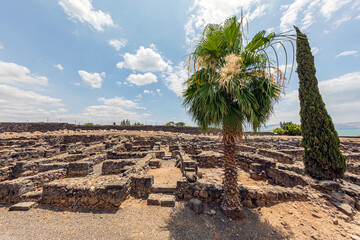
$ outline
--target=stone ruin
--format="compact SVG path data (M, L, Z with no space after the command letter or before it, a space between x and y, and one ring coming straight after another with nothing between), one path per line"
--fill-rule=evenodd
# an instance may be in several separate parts
M80 130L42 133L4 134L0 136L0 203L13 204L21 202L36 202L40 204L77 210L84 209L116 209L130 196L147 200L148 205L157 205L167 207L173 207L177 201L189 201L189 206L198 213L202 212L204 204L219 205L223 196L222 173L222 150L220 140L217 136L199 136L181 134L114 131L88 131ZM239 186L242 202L247 207L261 207L292 200L308 201L315 194L328 200L348 216L353 217L360 208L360 140L348 138L341 140L341 148L348 161L348 171L345 179L338 182L330 181L316 181L303 174L304 166L301 159L303 149L300 146L300 137L258 136L249 136L238 146L237 162L239 169ZM171 174L164 174L165 169L170 169Z

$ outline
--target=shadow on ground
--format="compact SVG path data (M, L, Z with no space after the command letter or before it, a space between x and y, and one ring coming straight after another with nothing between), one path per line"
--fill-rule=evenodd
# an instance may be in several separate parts
M257 213L253 210L245 209L246 218L238 221L233 221L224 216L217 208L215 216L211 216L204 214L197 214L195 213L187 207L180 207L173 212L173 213L167 224L166 228L170 233L169 239L180 240L215 239L228 240L241 239L267 239L265 240L274 239L286 239L290 238L284 234L280 229L276 229L269 224L270 223L261 221Z
M74 209L62 207L58 207L49 205L42 204L38 204L38 205L33 208L35 208L52 211L57 212L75 212L84 213L103 214L115 214L117 213L119 209L118 208L114 209L103 209L98 210L88 209ZM15 204L0 204L0 208L10 208L10 207Z

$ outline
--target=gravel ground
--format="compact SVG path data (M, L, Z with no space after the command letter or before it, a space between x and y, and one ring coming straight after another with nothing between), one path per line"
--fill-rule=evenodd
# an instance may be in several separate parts
M198 215L190 210L181 203L177 203L176 208L169 208L153 206L147 206L145 201L129 198L121 207L117 212L74 212L52 208L48 209L40 206L32 209L26 212L14 212L8 211L8 207L0 206L0 239L74 239L78 240L83 239L173 239L178 240L189 239L282 239L280 232L273 228L266 222L261 222L255 212L247 210L247 218L239 222L235 222L226 218L217 210L215 216L209 216L204 214Z

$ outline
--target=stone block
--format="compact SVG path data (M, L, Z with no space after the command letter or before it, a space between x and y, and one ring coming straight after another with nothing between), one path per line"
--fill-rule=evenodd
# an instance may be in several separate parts
M194 211L194 212L198 214L202 213L202 212L204 208L203 202L200 200L195 198L191 198L193 199L190 199L189 204L189 208Z
M131 179L131 195L135 197L140 198L147 197L151 192L151 188L154 182L154 177L151 175L148 175L144 176L132 176Z
M132 166L136 165L136 160L132 159L122 159L120 160L107 160L103 162L102 169L102 173L103 175L112 174L117 174L122 173L126 171L126 168L124 168L128 166Z
M158 195L156 194L150 194L147 200L147 205L160 205L160 199Z
M329 180L323 180L318 182L319 186L327 190L339 190L340 188L340 184L337 182Z
M153 168L160 168L161 167L161 163L160 160L156 159L151 160L149 162L149 166Z
M169 207L173 207L175 206L175 202L176 200L175 196L171 195L163 195L160 199L160 205L162 206Z
M177 185L173 184L154 184L151 189L152 193L174 193L176 189Z
M11 206L9 209L9 211L27 211L31 208L36 206L38 204L35 202L22 202Z
M352 217L354 216L356 212L355 211L349 204L338 202L330 201L331 203L337 207L340 211L349 216Z
M74 163L69 163L67 166L67 171L66 175L69 177L75 177L86 176L93 171L93 163L91 162L72 162Z

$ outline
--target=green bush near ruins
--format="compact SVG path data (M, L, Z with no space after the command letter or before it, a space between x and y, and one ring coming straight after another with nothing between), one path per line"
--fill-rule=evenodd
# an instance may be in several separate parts
M302 141L301 144L304 148L303 160L305 167L305 172L314 178L319 179L330 179L343 178L346 170L346 159L339 150L340 141L331 118L326 109L319 90L316 75L316 70L314 64L314 58L306 35L302 33L296 26L297 38L296 43L297 47L296 54L296 60L298 65L297 69L300 85L299 89L300 109Z
M287 135L294 136L301 135L301 126L297 124L295 124L291 122L283 122L285 123L280 122L280 128L276 128L272 131L275 133L281 135Z

